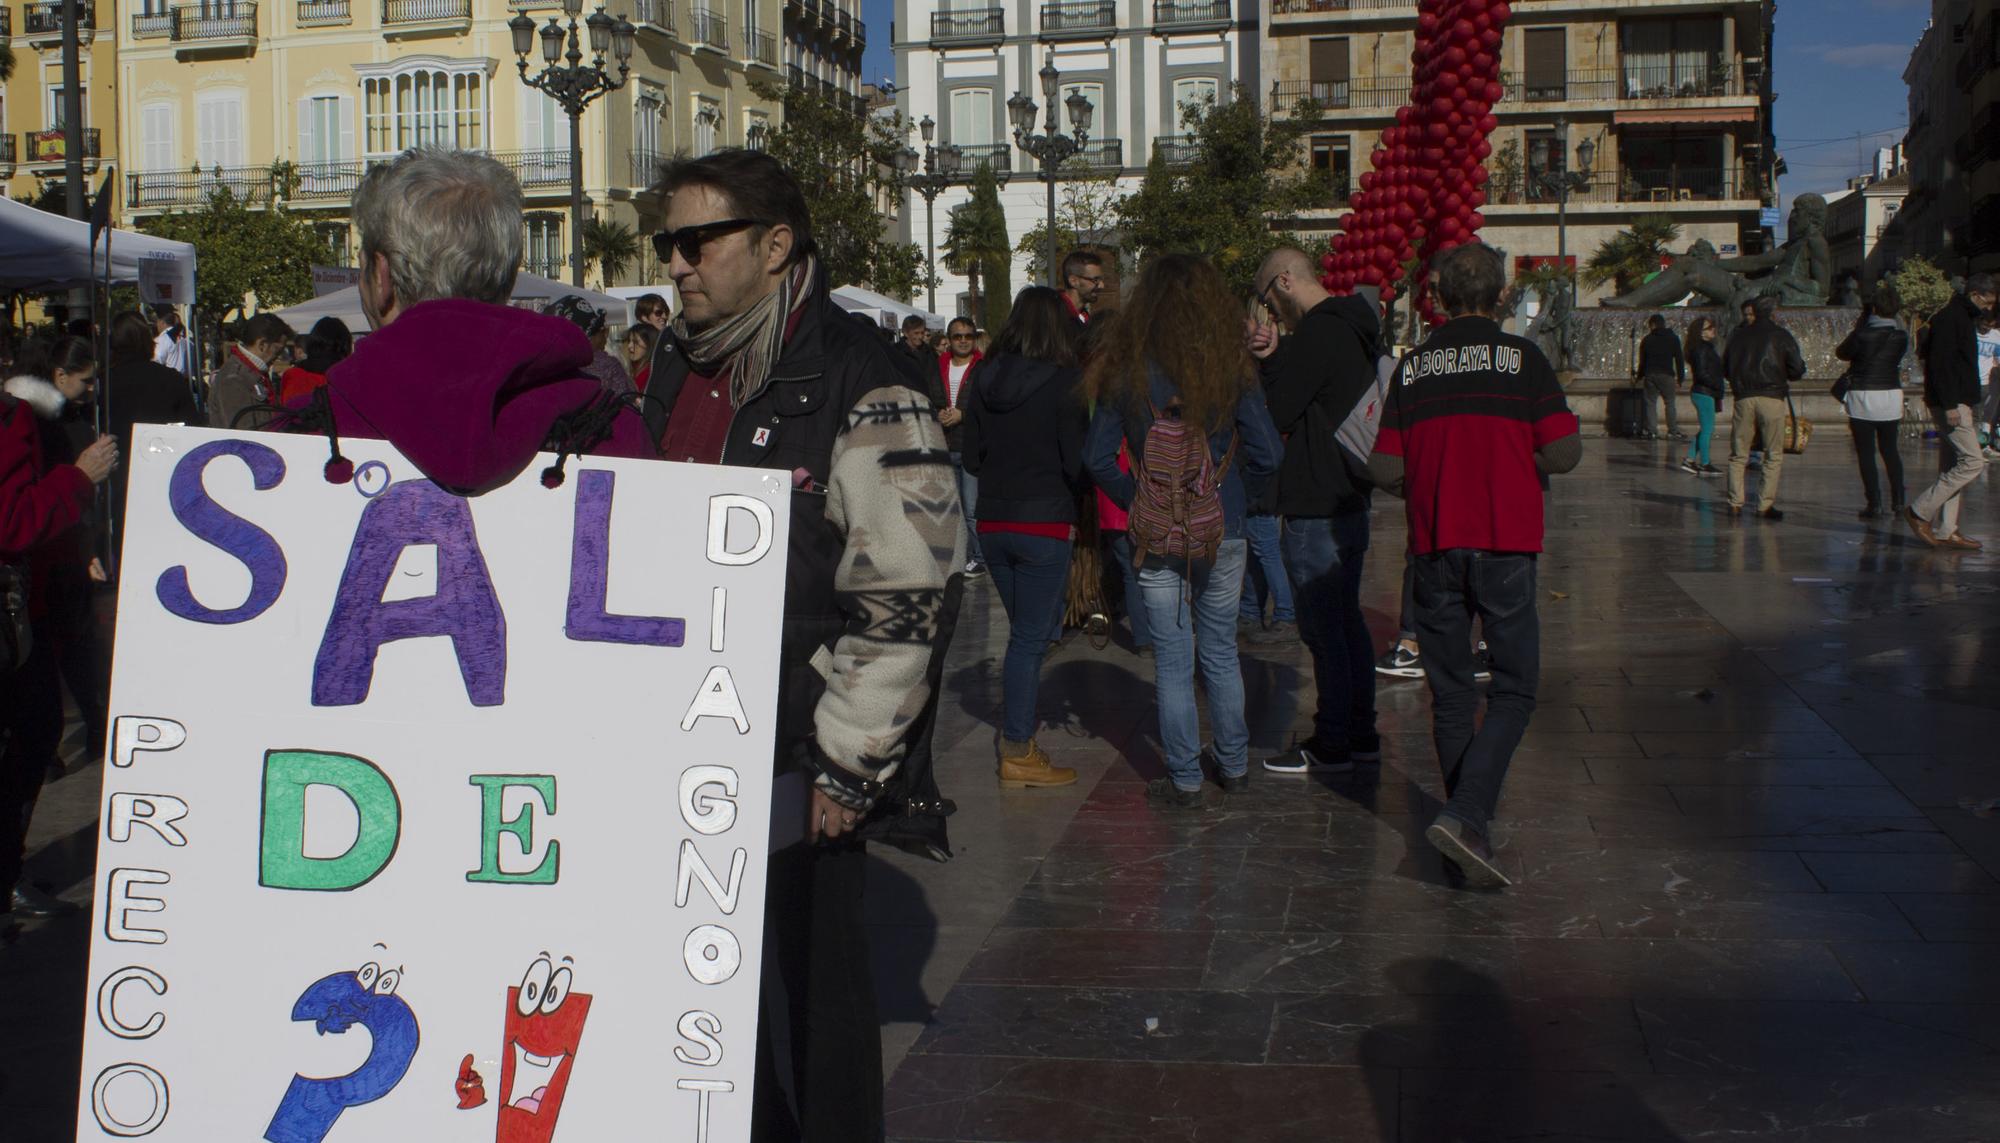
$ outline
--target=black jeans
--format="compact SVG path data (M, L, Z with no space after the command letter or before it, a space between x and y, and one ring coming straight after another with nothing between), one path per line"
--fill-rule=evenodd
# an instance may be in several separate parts
M1891 504L1906 504L1904 474L1898 443L1901 421L1864 421L1850 418L1849 422L1856 456L1868 506L1879 506L1881 502L1875 455L1879 450L1886 471L1891 493Z
M760 1011L752 1143L880 1143L885 1133L882 1052L863 907L867 855L861 842L843 841L822 845L799 843L770 856L765 913L765 966Z
M1290 577L1301 638L1311 653L1317 697L1312 741L1326 753L1339 754L1357 746L1375 748L1376 728L1374 656L1360 598L1363 564L1369 541L1369 519L1365 511L1332 518L1290 518L1283 521L1282 542L1284 564Z
M1433 699L1434 737L1449 797L1444 812L1484 831L1496 811L1507 769L1534 710L1539 671L1539 627L1536 607L1537 557L1531 554L1452 549L1415 558L1415 599L1419 646ZM1479 617L1492 661L1492 678L1485 717L1475 732L1476 695L1471 632L1474 615Z
M47 771L59 745L63 723L61 691L53 645L41 623L36 622L32 649L26 663L20 669L0 675L0 915L11 911L12 890L21 876L27 830Z

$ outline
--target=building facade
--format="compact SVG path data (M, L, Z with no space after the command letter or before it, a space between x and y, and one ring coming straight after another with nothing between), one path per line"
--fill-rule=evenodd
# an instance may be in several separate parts
M861 13L860 0L785 0L783 11L783 60L787 82L836 104L853 108L858 115L868 113L860 70L868 37Z
M14 58L14 74L0 89L0 181L9 197L34 202L48 189L64 187L66 151L61 6L57 0L32 0L26 3L0 3L0 35L10 44ZM114 18L110 0L84 0L79 5L79 72L83 94L84 168L91 194L95 193L107 161L117 155L120 141L115 98L118 52L117 38L101 22Z
M1909 188L1900 147L1879 150L1869 173L1850 179L1846 190L1827 195L1828 211L1825 233L1828 243L1836 298L1846 292L1845 283L1851 280L1861 294L1871 293L1874 284L1884 272L1894 268L1901 256L1895 224Z
M1933 0L1931 21L1916 46L1903 76L1908 88L1909 126L1903 143L1908 163L1909 191L1893 232L1903 253L1926 256L1950 274L2000 269L2000 162L1994 159L2000 140L2000 24L1997 0Z
M556 3L494 0L141 0L103 34L118 43L117 117L123 124L123 213L128 226L160 212L198 208L218 186L254 203L280 202L311 220L326 241L329 264L351 265L357 248L350 221L351 197L366 167L415 146L440 145L490 152L518 176L527 197L524 267L549 277L568 277L569 122L557 103L521 82L507 22L520 10L543 22L561 12ZM780 0L617 0L607 8L638 26L628 82L590 105L581 120L586 216L624 223L642 236L659 227L660 205L648 189L665 157L752 142L775 123L780 106L750 89L756 76L780 85ZM662 280L648 241L639 258L614 285ZM539 48L528 57L530 76L542 68Z
M1553 259L1562 245L1577 263L1641 214L1666 214L1682 228L1677 249L1704 237L1726 255L1756 253L1769 241L1761 210L1777 204L1771 127L1770 0L1548 0L1516 3L1501 46L1503 98L1497 105L1483 239L1525 264ZM1413 0L1261 0L1266 31L1263 69L1271 114L1292 117L1311 99L1310 163L1329 172L1336 192L1326 208L1280 224L1306 234L1330 231L1397 109L1407 103L1418 10ZM1594 152L1586 186L1572 192L1559 213L1559 193L1541 176L1578 170L1577 145L1588 140Z
M928 116L936 122L936 142L960 147L968 175L982 161L1009 178L1000 195L1014 243L1045 222L1047 188L1033 159L1013 146L1006 102L1018 91L1045 105L1038 72L1048 62L1060 72L1058 101L1078 93L1091 103L1093 121L1086 147L1066 170L1085 173L1111 185L1103 200L1135 190L1156 147L1173 148L1181 141L1182 106L1227 98L1233 84L1261 87L1257 0L897 0L893 29L898 109L911 124ZM939 306L949 314L967 303L968 282L939 263ZM935 200L936 233L941 244L952 209L967 201L966 187L949 187ZM921 245L926 242L926 203L907 202L901 235ZM1015 289L1027 283L1028 257L1017 254L1009 281ZM1060 129L1070 131L1068 112L1058 109ZM1038 132L1047 108L1042 105L1035 116Z

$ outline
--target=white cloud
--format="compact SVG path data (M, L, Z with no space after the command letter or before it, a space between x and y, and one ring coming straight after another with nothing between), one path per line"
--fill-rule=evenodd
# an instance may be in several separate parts
M1852 45L1816 44L1802 45L1793 50L1833 66L1864 69L1884 69L1900 72L1908 62L1912 51L1911 45L1898 43L1879 42Z

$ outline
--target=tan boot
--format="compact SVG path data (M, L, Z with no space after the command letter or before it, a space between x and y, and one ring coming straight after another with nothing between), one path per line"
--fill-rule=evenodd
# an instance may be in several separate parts
M999 772L999 786L1004 789L1040 788L1067 786L1077 781L1077 773L1074 769L1053 766L1048 755L1032 740L1022 743L1003 740L1000 749Z

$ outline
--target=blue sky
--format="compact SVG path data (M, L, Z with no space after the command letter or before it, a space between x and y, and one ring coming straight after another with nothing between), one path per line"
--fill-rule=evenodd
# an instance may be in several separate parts
M1787 197L1807 191L1825 191L1844 187L1847 178L1864 170L1875 148L1901 137L1908 115L1901 73L1928 18L1931 0L1780 0L1776 15L1776 134L1790 172L1780 184ZM872 82L893 74L890 29L892 0L862 0L870 35L861 78Z

